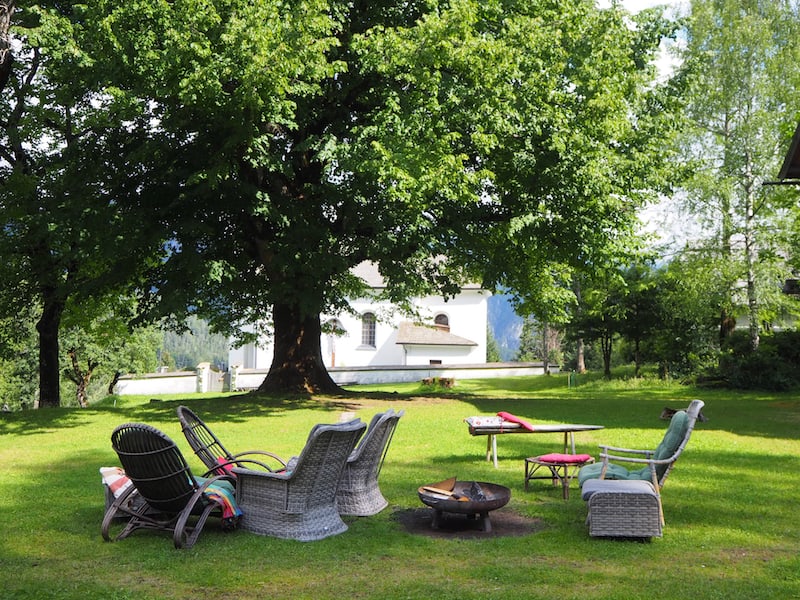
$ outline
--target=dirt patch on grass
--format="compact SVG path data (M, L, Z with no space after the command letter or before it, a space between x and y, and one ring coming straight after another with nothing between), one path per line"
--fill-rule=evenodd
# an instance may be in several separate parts
M529 535L543 530L546 526L542 519L529 518L507 508L499 509L490 513L491 527L490 532L481 531L481 519L470 519L465 515L450 513L445 513L437 530L432 527L433 509L427 508L397 509L393 516L409 533L437 538L462 539L474 539Z

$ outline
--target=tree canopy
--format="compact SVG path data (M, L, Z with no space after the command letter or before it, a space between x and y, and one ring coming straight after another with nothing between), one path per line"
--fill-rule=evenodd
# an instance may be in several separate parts
M81 147L84 160L102 155L123 178L106 178L104 190L116 206L150 212L145 222L162 237L168 256L151 271L138 306L152 317L197 312L220 331L235 332L245 323L268 322L274 326L275 359L262 389L337 391L321 362L319 314L347 310L347 300L365 291L350 269L364 261L376 262L387 283L386 296L401 303L417 293L453 295L467 278L493 288L504 284L524 302L534 303L541 288L531 285L580 265L598 264L624 246L639 207L663 182L661 142L670 121L665 91L656 83L651 58L670 26L651 10L632 17L617 7L598 10L593 1L497 0L406 1L242 0L90 0L61 15L58 7L36 6L40 15L60 14L65 35L75 43L66 48L42 45L38 51L75 64L71 89L90 88L96 96L81 95L83 112L115 121L120 138L103 137L104 147Z
M732 333L737 317L745 317L749 323L751 347L756 349L763 325L798 308L780 291L796 262L796 249L789 236L797 221L796 194L792 190L763 185L776 177L792 134L800 118L800 71L797 60L800 49L800 4L795 0L693 0L687 26L687 43L682 55L681 78L687 82L685 97L688 121L683 129L681 154L690 176L685 183L687 206L703 227L705 235L694 244L693 252L705 251L706 261L726 283L728 291L719 306L721 339Z
M0 97L0 242L0 281L0 314L6 317L36 311L36 328L38 333L40 406L59 406L60 330L62 318L90 298L95 306L107 300L117 307L120 298L142 282L138 275L159 252L160 229L147 224L147 182L136 177L154 156L148 150L149 139L136 136L135 119L140 115L136 108L114 93L113 88L99 84L91 57L81 50L79 5L50 3L21 7L13 13L11 33L14 39L3 58L8 67Z

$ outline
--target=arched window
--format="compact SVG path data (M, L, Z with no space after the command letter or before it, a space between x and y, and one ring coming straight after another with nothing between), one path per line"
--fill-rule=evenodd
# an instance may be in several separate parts
M442 313L440 313L435 316L434 321L435 326L439 329L449 332L450 328L449 323L449 319L447 315Z
M375 347L376 341L376 318L374 314L370 312L362 314L362 339L361 344L364 346Z

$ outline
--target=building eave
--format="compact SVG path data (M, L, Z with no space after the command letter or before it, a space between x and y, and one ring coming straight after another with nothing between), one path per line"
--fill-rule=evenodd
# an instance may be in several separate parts
M437 328L422 325L418 325L408 322L404 322L399 325L396 343L399 345L428 346L479 346L476 342L450 333Z
M778 183L785 184L800 184L800 124L798 124L790 144L789 148L778 176Z

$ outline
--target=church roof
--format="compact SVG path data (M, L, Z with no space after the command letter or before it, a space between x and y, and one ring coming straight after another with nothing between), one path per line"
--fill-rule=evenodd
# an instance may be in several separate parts
M448 346L477 346L477 343L468 339L455 335L441 329L435 327L420 325L416 325L410 322L402 322L399 326L396 343L402 345L425 345Z
M364 261L353 268L351 272L365 282L370 288L377 289L381 289L386 287L385 281L380 272L376 263L369 261ZM461 287L462 290L477 290L481 289L480 285L472 282L466 282Z

